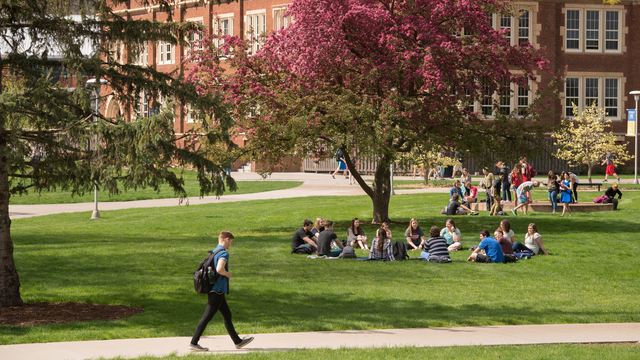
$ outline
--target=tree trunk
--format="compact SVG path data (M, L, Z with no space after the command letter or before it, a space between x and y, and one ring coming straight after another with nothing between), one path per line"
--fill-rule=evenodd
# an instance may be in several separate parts
M592 164L588 164L588 182L591 183L592 183L591 174L592 176L592 166L593 166Z
M373 188L364 181L356 168L346 149L342 149L343 154L348 168L358 183L371 199L373 206L373 215L372 222L377 224L390 221L388 215L391 191L390 172L390 156L384 156L378 160L377 166L374 178Z
M0 240L0 307L19 306L23 304L20 294L20 284L13 256L13 244L11 240L10 231L11 221L9 215L9 197L10 199L7 165L6 151L10 151L4 142L0 144Z

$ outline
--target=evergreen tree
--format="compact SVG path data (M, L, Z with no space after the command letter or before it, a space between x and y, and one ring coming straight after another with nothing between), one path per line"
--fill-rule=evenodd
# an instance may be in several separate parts
M107 1L23 0L0 0L0 307L21 305L20 284L14 261L8 208L11 196L27 193L63 189L78 195L90 190L96 185L112 194L127 188L150 187L157 190L164 182L172 187L180 198L186 197L182 178L171 170L172 166L192 166L197 170L202 195L211 193L220 194L225 190L221 167L211 159L212 154L198 148L196 140L206 139L208 143L223 144L222 149L233 147L225 131L232 122L215 96L198 96L193 86L183 81L182 74L159 72L150 67L133 65L132 59L139 54L145 42L150 46L158 41L185 45L189 32L202 30L201 25L190 23L139 21L123 19L112 11L113 7L129 2L122 0ZM161 95L172 103L161 113L151 117L138 117L129 123L122 118L107 118L92 106L96 94L95 89L85 87L85 80L95 77L97 85L105 81L108 90L125 109L136 107L141 93L150 93L155 100ZM176 136L173 126L176 107L190 104L202 120L198 129ZM174 2L162 0L141 0L139 6L160 5L160 10L172 14ZM114 50L114 44L123 44L125 58ZM235 183L231 177L226 177L226 186L235 191ZM87 54L85 44L94 50ZM211 126L214 117L216 128Z

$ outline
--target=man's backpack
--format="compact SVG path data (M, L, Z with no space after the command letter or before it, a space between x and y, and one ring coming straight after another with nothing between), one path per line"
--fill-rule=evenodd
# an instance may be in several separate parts
M504 254L505 263L508 263L517 262L518 258L513 254Z
M208 294L211 290L216 281L219 276L216 270L214 258L216 254L224 249L219 249L214 252L209 251L209 255L200 263L197 269L193 274L194 284L194 288L197 293L204 294Z
M406 248L404 243L400 241L395 241L392 245L393 254L396 261L401 261L409 258L408 254L407 256Z
M338 161L342 161L343 155L341 150L340 149L336 152L335 157L335 161L340 162Z

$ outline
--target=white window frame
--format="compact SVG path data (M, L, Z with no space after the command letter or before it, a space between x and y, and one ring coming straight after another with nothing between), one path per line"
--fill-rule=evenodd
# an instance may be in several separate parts
M287 28L291 24L293 20L291 15L286 16L282 15L288 11L288 5L278 5L273 7L272 11L273 27L273 31L278 31L283 28Z
M506 96L507 89L495 91L491 96L486 96L483 100L477 101L473 104L468 105L467 109L478 113L483 119L494 119L496 113L501 113L502 109L508 107L510 115L524 115L521 109L527 108L532 102L532 97L536 87L535 83L530 80L529 79L527 92L524 96L520 94L521 86L516 83L510 83L508 96ZM484 113L490 109L490 113L486 114ZM497 103L498 107L493 106Z
M203 48L201 42L199 46L193 45L203 39L203 32L192 32L187 36L187 40L190 44L184 48L184 54L187 55L190 49L202 50ZM193 22L201 24L204 24L204 20L203 16L198 18L193 18L185 19L186 22Z
M234 13L228 13L226 14L221 14L214 18L213 23L213 27L216 34L234 36ZM226 34L222 27L221 29L221 23L227 22L228 26L228 30ZM220 46L220 45L224 44L224 39L216 39L216 46Z
M605 118L615 121L621 121L623 118L622 104L624 99L624 78L622 73L574 73L568 72L561 96L563 100L563 115L568 118L573 118L573 109L572 105L567 98L567 87L568 79L578 79L578 96L577 107L579 112L583 111L591 105L586 103L587 95L587 84L593 84L593 79L597 80L597 95L595 98L597 102L597 107L602 108L615 108L617 114L606 113ZM614 80L616 83L616 93L613 97L607 90L607 84ZM616 106L606 106L607 101L615 100Z
M142 45L142 48L140 52L134 61L134 65L143 66L148 66L149 64L149 43L145 41Z
M571 6L563 9L565 24L560 30L563 43L562 48L567 53L593 53L620 54L625 51L623 42L624 36L627 30L624 23L625 11L623 6L615 5L586 5L581 7L577 7ZM578 29L568 28L568 20L569 12L577 12L579 17L577 25ZM617 13L616 29L606 29L613 25L607 21L607 15ZM568 48L568 40L578 40L578 48ZM578 31L578 38L568 39L569 31ZM616 49L607 49L607 42L612 43L616 43ZM597 21L597 28L586 29L593 21ZM598 11L597 18L587 19L588 15ZM590 41L597 42L597 47L587 46ZM587 36L589 33L597 35L588 40ZM608 35L612 39L607 39Z
M510 45L514 46L518 45L526 40L528 43L533 45L533 24L535 10L533 5L527 5L514 9L519 15L524 11L526 11L528 15L527 17L528 23L526 27L521 27L523 23L521 16L512 16L500 14L491 14L490 23L493 28L497 31L505 29L509 29L509 33L504 35L510 41ZM527 36L521 36L521 30L526 30Z
M266 32L266 9L247 11L245 17L245 23L247 36L247 40L251 41L251 45L248 51L252 54L254 54L259 50L262 45L261 42L260 35Z
M171 64L175 64L175 46L167 42L162 41L158 41L156 51L156 62L158 65Z
M194 114L193 105L189 103L184 108L186 115L185 113L185 118L187 123L195 123L195 117L193 116Z
M141 117L148 118L149 116L149 104L146 97L146 91L142 89L139 93L138 105L136 108L136 113Z

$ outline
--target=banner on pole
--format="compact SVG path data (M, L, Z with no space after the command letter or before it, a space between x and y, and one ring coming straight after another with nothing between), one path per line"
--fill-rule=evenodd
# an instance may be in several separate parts
M636 126L636 118L637 120L636 114L636 110L634 109L628 109L628 120L627 124L628 124L627 128L627 132L626 136L635 136Z

